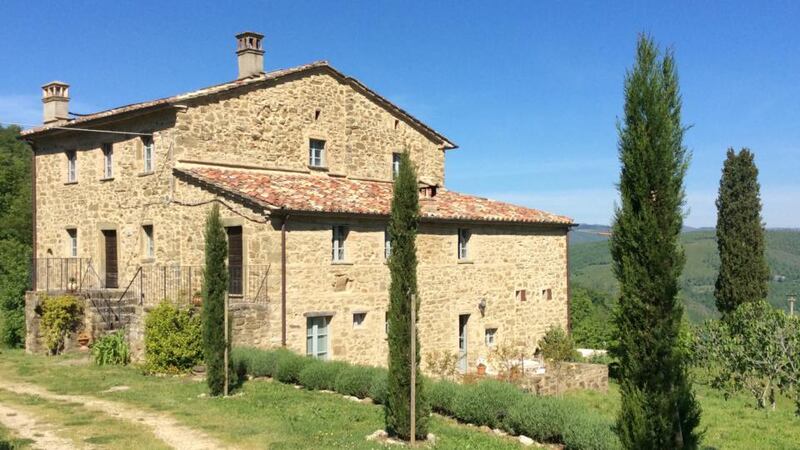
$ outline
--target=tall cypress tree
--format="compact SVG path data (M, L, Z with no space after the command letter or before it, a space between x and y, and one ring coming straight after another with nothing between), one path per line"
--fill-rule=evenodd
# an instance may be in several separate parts
M417 299L413 307L419 311L419 300L417 294L417 261L415 241L419 216L419 206L417 177L407 152L401 158L399 173L395 180L389 231L391 239L391 255L389 259L389 268L391 273L388 340L389 344L389 368L388 393L385 408L385 421L387 431L392 435L407 440L411 438L410 409L411 366L410 331L412 307L410 300L412 294ZM418 336L414 336L416 343L416 419L416 438L424 439L427 435L430 407L425 397L423 382L420 370L420 348Z
M681 101L673 53L668 51L662 56L653 40L646 36L640 36L637 47L637 58L633 70L627 73L625 81L624 121L619 124L619 156L622 166L619 184L621 205L616 208L611 245L615 274L620 283L620 297L615 319L618 329L618 345L616 352L620 358L622 404L617 424L622 444L629 449L654 449L697 448L700 436L695 430L701 413L690 387L685 356L678 348L679 330L683 310L678 298L678 279L685 261L679 241L683 217L684 190L683 183L689 157L682 141L685 129L681 123Z
M716 232L720 261L720 267L714 293L718 310L726 315L743 303L767 298L769 271L765 256L765 240L761 214L760 187L757 179L758 171L754 162L754 155L746 147L738 154L731 148L724 163L720 182L719 195L716 202L718 212Z
M225 377L224 354L226 346L224 332L224 309L228 286L228 273L226 268L227 244L225 232L220 217L219 206L215 203L207 217L205 231L205 261L203 287L203 303L202 318L204 353L206 365L207 382L211 395L215 396L224 393Z

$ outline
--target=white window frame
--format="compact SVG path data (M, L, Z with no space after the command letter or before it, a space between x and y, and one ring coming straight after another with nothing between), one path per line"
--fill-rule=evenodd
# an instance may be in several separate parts
M469 257L469 242L471 237L471 233L469 229L459 228L458 231L458 260L467 260Z
M326 140L310 138L309 141L309 160L308 164L312 167L325 167ZM319 144L317 143L321 143L321 147L316 147L315 144Z
M108 179L113 178L113 144L107 143L102 145L103 159L103 178Z
M401 156L402 158L401 153L396 152L392 154L392 178L395 179L399 174L400 170Z
M68 244L68 249L69 257L76 258L78 255L78 230L75 228L67 228Z
M306 354L309 356L320 359L325 360L329 359L330 339L330 326L331 316L314 316L312 317L307 317L307 333ZM319 345L320 337L325 337L326 348L320 350ZM320 320L325 327L320 327ZM309 338L311 344L309 349Z
M77 182L77 151L71 150L66 153L67 159L67 182L72 183Z
M496 344L496 337L498 329L496 328L486 328L485 331L485 343L487 347L494 347Z
M142 230L144 237L144 257L150 259L155 257L154 231L153 224L142 225Z
M343 225L334 225L332 228L332 262L344 262L346 257L345 245L348 232L347 227Z
M155 159L154 142L153 137L146 136L142 137L143 151L142 153L143 157L143 173L150 173L154 172L155 163L154 160Z

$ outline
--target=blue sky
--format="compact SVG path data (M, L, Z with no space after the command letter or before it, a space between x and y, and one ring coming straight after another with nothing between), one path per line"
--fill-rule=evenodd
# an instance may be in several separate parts
M623 77L632 64L637 33L646 32L676 52L684 102L684 121L691 126L685 140L694 157L687 177L688 226L714 225L716 194L722 161L727 147L751 147L759 164L765 223L770 227L800 227L800 2L503 2L271 2L89 1L53 2L5 0L0 7L4 25L0 29L0 122L37 123L41 121L40 85L55 78L71 84L71 111L86 112L170 95L236 78L233 34L246 29L264 32L267 71L323 59L402 106L461 146L447 155L447 188L566 214L583 223L608 223L617 194L614 185L618 176L616 120L621 115Z

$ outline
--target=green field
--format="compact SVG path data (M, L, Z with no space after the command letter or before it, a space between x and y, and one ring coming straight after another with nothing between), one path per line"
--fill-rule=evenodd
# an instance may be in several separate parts
M717 316L713 293L719 262L714 233L712 230L684 232L681 239L686 253L686 264L681 280L681 293L689 320L696 323L708 318ZM780 309L787 309L786 295L791 292L800 292L800 231L778 230L767 230L767 257L772 276L779 275L786 277L784 282L770 280L768 301ZM574 284L603 292L615 297L618 291L617 282L612 272L611 260L607 240L599 240L595 237L580 236L570 247L570 272L571 280ZM578 236L588 233L577 233Z

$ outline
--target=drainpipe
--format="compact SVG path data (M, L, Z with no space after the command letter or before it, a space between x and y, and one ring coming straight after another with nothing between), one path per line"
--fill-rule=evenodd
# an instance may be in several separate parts
M287 342L287 330L286 323L287 325L286 312L286 295L287 291L286 272L286 228L289 216L284 214L281 226L281 338L282 346L286 348Z

